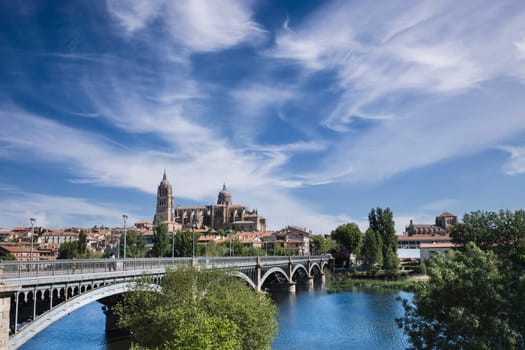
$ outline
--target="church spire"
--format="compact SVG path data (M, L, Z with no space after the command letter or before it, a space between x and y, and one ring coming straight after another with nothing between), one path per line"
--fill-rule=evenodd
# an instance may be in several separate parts
M164 169L163 178L163 180L167 180L166 169Z

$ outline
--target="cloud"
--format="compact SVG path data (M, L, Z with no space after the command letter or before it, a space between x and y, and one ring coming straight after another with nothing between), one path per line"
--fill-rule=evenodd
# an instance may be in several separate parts
M207 52L225 49L243 43L258 41L264 36L264 32L258 24L251 19L252 13L248 2L235 0L227 0L219 2L211 2L202 0L186 1L166 1L162 0L146 1L122 1L108 0L108 11L122 27L127 35L133 35L138 31L147 29L149 24L157 20L161 26L162 31L170 37L173 43L187 48L194 52Z
M411 97L425 93L443 95L462 93L466 90L476 88L482 83L498 77L519 75L519 65L513 55L501 54L519 49L525 26L525 10L500 3L496 3L480 8L478 1L428 3L415 3L407 7L405 2L356 2L334 1L309 17L295 29L283 30L276 39L276 46L268 53L273 57L294 60L309 70L333 70L339 77L340 101L324 121L324 125L335 130L345 132L351 115L366 116L391 114L373 109L374 104L386 97L400 93Z
M153 194L161 177L162 169L166 168L176 196L175 202L179 203L181 197L200 202L214 199L223 180L238 193L242 193L243 204L259 208L261 214L267 217L271 228L276 229L283 224L298 224L321 233L344 218L337 214L331 215L319 214L316 209L303 204L289 193L288 189L293 186L280 173L279 168L287 157L286 153L319 148L316 144L305 143L269 147L265 150L251 151L247 153L234 149L225 141L214 137L210 130L179 118L176 123L184 132L168 129L167 133L172 132L171 142L165 152L156 152L146 149L124 147L106 138L88 132L77 130L5 105L0 114L0 120L6 126L0 130L0 141L9 145L9 157L16 160L22 156L28 161L62 165L71 174L73 182L134 189ZM40 220L47 223L62 222L77 214L64 212L65 219L57 219L61 214L58 208L59 198L51 207L41 199L35 202L33 213L41 205L45 205ZM86 212L86 221L93 220L98 212L92 215ZM21 207L17 206L9 216L13 216ZM31 138L25 137L27 130L31 130ZM21 211L25 216L34 214L27 211ZM8 118L14 118L15 122L7 123ZM82 201L71 204L78 207ZM113 210L109 216L115 215Z
M58 196L23 192L13 192L8 195L0 197L0 206L3 208L2 213L2 225L5 227L26 227L30 225L29 218L33 216L36 220L36 225L54 229L72 227L91 227L96 224L99 225L117 226L121 224L119 220L122 214L120 205L94 201L90 199L62 196ZM130 222L134 222L141 218L139 214L129 212Z
M520 40L522 41L517 41L513 44L515 45L516 56L518 59L525 60L525 37Z
M504 144L511 137L518 135L525 130L523 64L516 59L516 52L520 55L525 26L525 7L506 3L494 3L480 8L478 1L413 3L409 5L401 1L377 2L358 2L332 1L299 23L294 23L292 18L277 37L275 46L266 53L276 59L286 59L302 67L313 78L326 72L333 72L337 78L333 89L336 101L330 111L326 113L320 124L340 134L326 158L321 161L317 170L304 176L314 182L340 181L342 175L347 182L380 181L411 169L430 165L447 159L469 155ZM358 119L374 119L374 125L355 134L350 126Z
M505 147L501 147L501 149L509 153L510 157L503 167L503 170L505 174L513 176L518 175L525 174L525 147L515 147L507 146Z
M151 21L157 17L163 8L164 1L160 0L147 0L143 1L139 0L108 0L107 3L108 10L112 16L114 16L126 31L131 34L136 31L142 29Z

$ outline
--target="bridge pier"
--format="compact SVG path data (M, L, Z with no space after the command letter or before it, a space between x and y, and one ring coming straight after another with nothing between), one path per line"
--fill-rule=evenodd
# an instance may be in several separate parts
M3 267L0 267L0 350L7 350L9 343L11 303L11 298L13 294L21 289L21 286L15 285L6 284L3 280ZM15 328L16 326L16 319L15 321Z
M313 277L309 277L307 281L307 287L308 291L313 291L314 289L314 279Z
M102 309L106 317L105 328L107 333L126 333L126 330L117 326L119 320L119 316L113 312L113 307L120 301L120 297L115 295L101 299L99 302L104 305Z

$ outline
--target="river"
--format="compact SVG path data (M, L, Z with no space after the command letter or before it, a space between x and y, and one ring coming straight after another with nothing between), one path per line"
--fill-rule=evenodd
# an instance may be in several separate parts
M327 294L322 288L311 292L299 291L295 294L282 293L273 296L279 306L279 332L271 349L321 349L325 348L338 349L404 349L409 345L401 330L397 328L394 319L402 315L402 307L396 297L411 298L410 293L377 289L363 289L345 293ZM101 304L94 302L66 316L35 336L20 349L25 350L59 349L90 350L121 350L129 348L129 339L109 339L105 333L105 317L101 310Z

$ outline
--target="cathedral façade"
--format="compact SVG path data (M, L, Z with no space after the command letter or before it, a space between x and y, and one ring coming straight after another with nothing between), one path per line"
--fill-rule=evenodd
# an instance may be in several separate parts
M266 219L258 214L257 210L251 210L247 207L243 205L233 204L231 194L228 190L225 184L219 193L216 205L194 206L179 206L174 209L173 202L173 189L164 171L163 178L158 187L157 194L157 198L156 213L154 217L154 224L164 223L168 225L168 230L172 232L181 230L194 228L215 230L226 229L231 229L239 231L266 231Z

